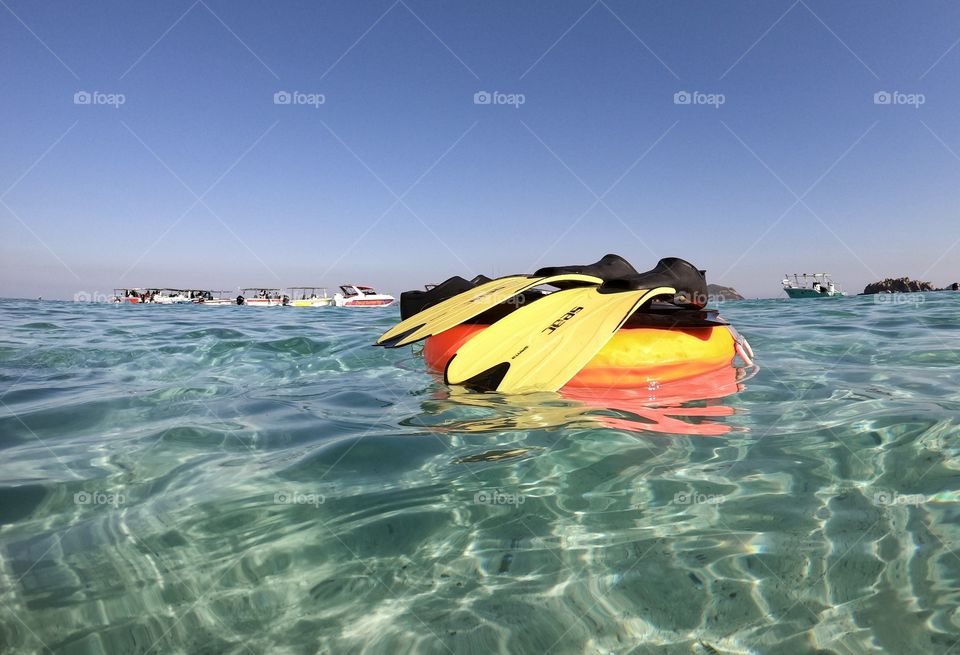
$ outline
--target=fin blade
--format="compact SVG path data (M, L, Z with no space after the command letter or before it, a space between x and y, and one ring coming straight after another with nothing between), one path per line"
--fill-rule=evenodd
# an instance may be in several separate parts
M413 341L402 341L409 338L414 334L421 331L435 321L440 320L449 312L454 311L465 303L473 303L502 288L506 289L518 284L525 284L529 278L525 276L507 276L480 285L467 292L462 293L437 304L402 321L394 326L382 335L377 341L377 345L384 345L390 347L396 347Z
M495 390L504 393L517 393L531 391L555 391L564 385L589 362L640 305L655 296L676 293L672 287L660 287L602 294L594 287L581 287L553 293L507 316L475 336L462 346L448 364L445 376L448 384L462 384L476 379L504 364L509 364Z
M536 286L559 281L596 285L601 284L602 280L593 276L580 274L560 274L546 277L514 276L504 277L484 284L450 298L406 319L389 330L378 339L377 344L387 347L397 347L410 344L433 335L460 324L482 313L491 307Z

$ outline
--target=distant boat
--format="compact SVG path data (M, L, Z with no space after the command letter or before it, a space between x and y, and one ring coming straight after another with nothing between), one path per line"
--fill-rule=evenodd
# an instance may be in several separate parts
M172 288L163 288L156 291L152 296L152 302L156 304L194 304L187 290L176 289Z
M334 305L334 298L329 296L326 288L322 287L289 287L291 301L290 304L295 307L324 307Z
M782 281L783 288L789 298L809 298L842 297L846 295L832 280L830 274L826 273L800 274L794 273L792 281L788 273Z
M241 289L241 294L236 297L236 305L245 305L255 307L284 306L289 303L289 298L285 295L280 294L281 289L277 288L255 287Z
M232 297L228 297L224 294L230 294L233 292L221 290L191 290L190 294L194 304L206 306L217 306L236 305L236 300Z
M379 293L371 287L358 285L347 284L340 286L341 292L336 293L333 298L337 307L367 307L376 306L383 307L391 305L395 302L395 298L389 295Z
M111 302L118 303L145 304L192 304L193 301L184 290L169 288L120 288L114 290L114 296Z
M123 303L140 304L139 303L145 302L146 290L141 288L115 288L111 302L118 304Z

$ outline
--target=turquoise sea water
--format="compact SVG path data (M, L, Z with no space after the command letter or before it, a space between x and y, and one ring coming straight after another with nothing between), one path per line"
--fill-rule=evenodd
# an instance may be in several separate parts
M397 317L396 310L101 305L0 300L0 653L943 653L960 653L960 294L933 293L912 297L726 303L721 310L751 342L762 370L750 380L709 379L697 389L649 388L629 398L602 399L540 394L515 398L448 393L411 349L385 350L369 346Z

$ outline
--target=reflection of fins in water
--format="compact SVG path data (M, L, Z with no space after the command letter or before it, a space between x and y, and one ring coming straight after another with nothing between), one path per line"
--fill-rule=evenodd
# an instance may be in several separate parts
M565 388L556 394L505 395L472 393L454 388L446 401L435 401L430 413L440 413L466 406L490 410L487 416L446 421L432 428L444 432L472 433L581 427L600 427L637 432L702 436L720 436L735 429L722 420L737 413L733 407L722 404L720 399L740 391L741 370L731 367L710 372L694 378L663 383L654 389L612 389L604 390Z
M451 387L449 391L441 392L437 400L424 404L423 408L427 414L449 413L457 418L432 425L436 431L475 433L539 429L553 429L568 427L575 423L588 428L594 419L583 414L583 407L580 402L568 400L557 394L542 393L512 396L470 392L461 387ZM469 418L462 418L465 408L485 410L480 417L475 410Z
M486 452L459 458L453 461L456 464L472 463L483 462L494 462L523 456L532 451L526 448L515 448L513 449L503 449L487 451Z
M500 564L498 568L498 573L505 573L509 572L510 567L513 561L514 557L512 553L505 553L501 559Z
M597 420L605 427L616 429L699 436L719 436L730 432L734 429L718 419L735 415L735 408L722 404L719 399L740 391L740 369L731 367L710 372L697 377L665 383L654 390L616 389L601 391L592 389L568 388L559 392L566 398L583 402L586 406L601 407L627 416L598 416Z

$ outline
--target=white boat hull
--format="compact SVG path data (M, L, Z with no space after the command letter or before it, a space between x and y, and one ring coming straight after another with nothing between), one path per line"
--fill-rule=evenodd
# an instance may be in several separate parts
M352 297L336 299L335 295L336 305L340 307L384 307L392 305L396 300L390 296L365 296L361 298L352 298Z
M333 299L337 307L386 307L392 305L395 301L394 297L389 295L376 292L372 287L360 285L341 285L342 292L334 294Z
M267 307L282 306L282 300L270 298L271 299L257 298L246 298L243 304L252 307Z

